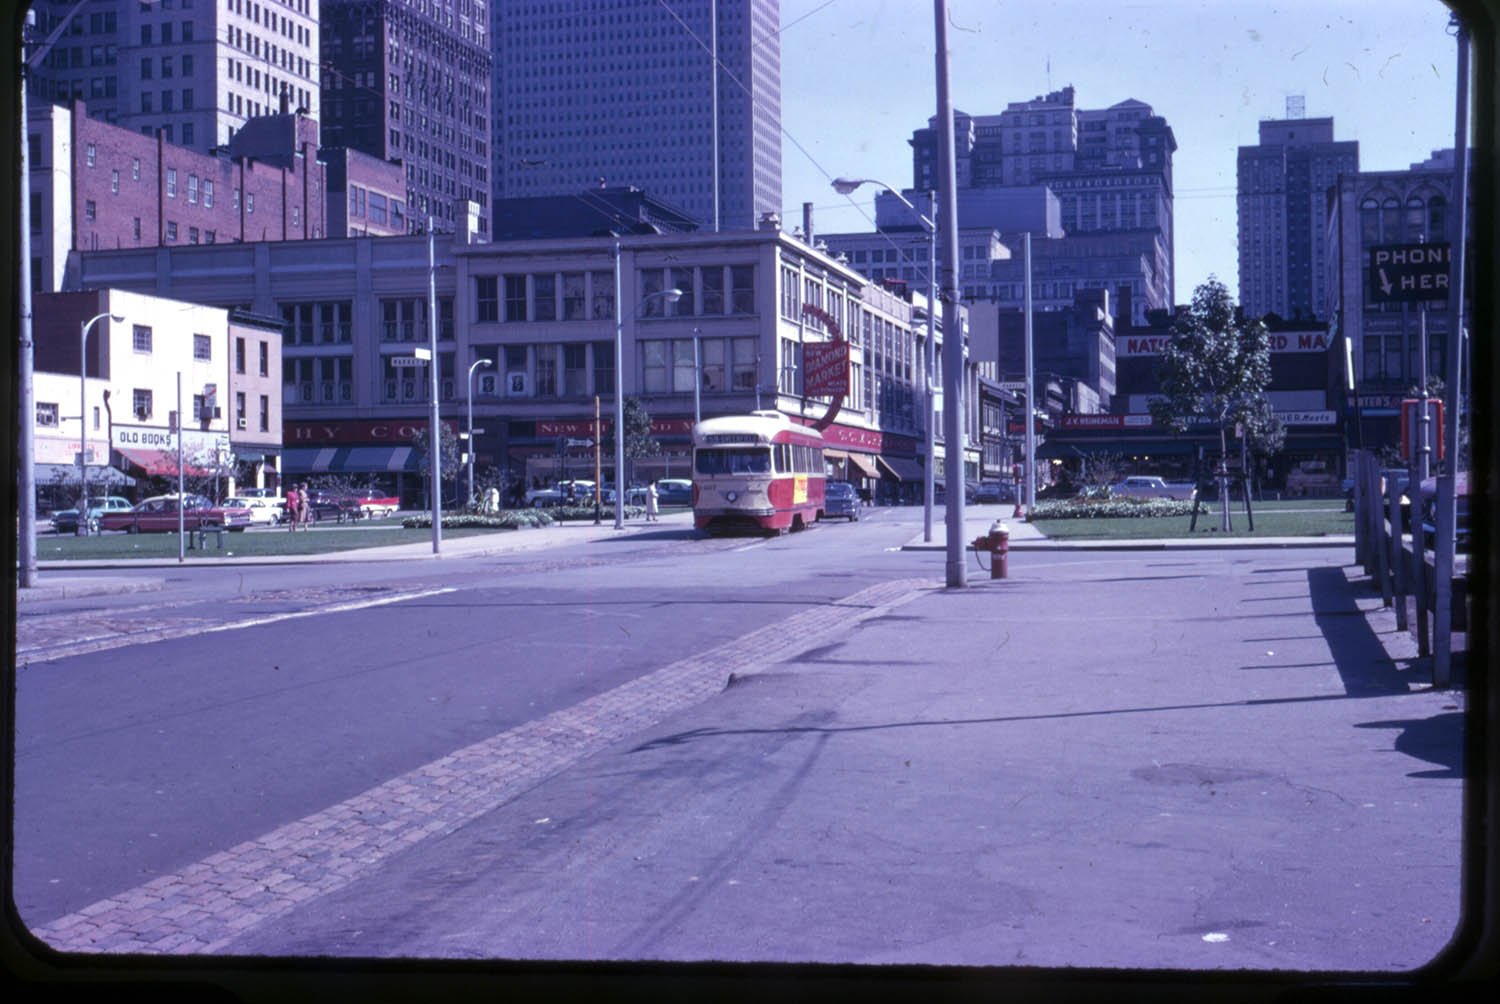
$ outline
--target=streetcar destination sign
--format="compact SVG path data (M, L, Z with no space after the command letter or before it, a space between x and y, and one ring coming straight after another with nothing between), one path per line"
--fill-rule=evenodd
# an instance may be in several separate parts
M1441 243L1382 245L1370 247L1370 285L1372 302L1407 302L1427 300L1444 300L1448 299L1451 267L1451 244Z

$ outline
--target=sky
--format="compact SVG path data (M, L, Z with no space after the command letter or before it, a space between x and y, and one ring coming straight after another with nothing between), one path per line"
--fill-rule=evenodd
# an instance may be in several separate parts
M1286 117L1287 98L1300 95L1308 118L1333 117L1335 140L1359 140L1360 170L1400 170L1454 145L1456 48L1446 8L1433 0L1288 0L1281 5L1230 0L1026 0L948 0L951 95L955 108L972 115L999 114L1006 106L1073 85L1078 108L1099 109L1130 99L1141 100L1166 119L1175 136L1176 301L1188 302L1195 287L1214 274L1238 297L1235 194L1237 148L1257 143L1260 120ZM840 176L872 178L902 189L912 183L909 137L935 114L934 5L930 0L781 0L783 228L800 227L803 202L814 203L814 232L872 231L876 186L864 185L849 199L834 192L829 181Z

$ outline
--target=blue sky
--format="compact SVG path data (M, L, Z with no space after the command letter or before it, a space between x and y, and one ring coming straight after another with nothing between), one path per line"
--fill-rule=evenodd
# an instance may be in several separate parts
M1008 104L1072 85L1080 108L1103 108L1132 97L1147 103L1172 126L1178 145L1175 156L1177 301L1187 302L1194 287L1214 272L1237 296L1235 177L1237 147L1256 143L1259 120L1284 117L1288 96L1302 95L1306 117L1333 117L1336 140L1359 140L1361 170L1399 170L1453 144L1456 53L1446 8L1431 0L1289 0L1283 5L1207 0L1154 0L1150 2L949 0L951 88L955 107L971 114L996 114ZM900 188L911 184L910 134L936 112L933 3L928 0L782 0L783 226L800 226L802 203L813 202L815 230L832 232L872 230L874 190L866 185L853 196L868 218L830 188L829 178L844 175L875 178Z

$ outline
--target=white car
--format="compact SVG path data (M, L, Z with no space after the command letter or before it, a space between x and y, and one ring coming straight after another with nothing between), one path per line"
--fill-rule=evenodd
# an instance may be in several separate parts
M267 526L274 525L282 520L284 512L284 500L274 498L245 496L237 496L224 499L224 506L244 508L250 510L250 522L252 526Z

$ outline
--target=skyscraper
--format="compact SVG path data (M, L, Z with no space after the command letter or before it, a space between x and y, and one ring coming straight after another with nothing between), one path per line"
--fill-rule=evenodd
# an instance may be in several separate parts
M422 229L430 215L436 230L451 232L465 223L456 218L455 203L463 198L479 205L478 232L488 234L490 95L490 55L486 0L425 0L421 5L404 0L322 0L323 119L322 146L354 149L384 159L402 161L406 175L406 216L413 229Z
M1286 319L1327 317L1330 242L1327 235L1328 193L1341 174L1358 172L1358 141L1334 141L1332 118L1293 118L1259 122L1259 145L1239 147L1237 167L1239 302L1249 317L1275 313ZM1294 101L1289 110L1298 111Z
M31 78L29 94L33 104L85 101L88 115L151 136L160 130L166 142L204 153L225 145L250 117L298 111L316 120L319 114L318 71L319 29L317 0L201 0L196 4L179 0L95 0L77 9L76 0L35 0L38 38L47 37L66 16L70 21Z
M722 229L753 229L761 213L781 210L779 1L769 0L573 0L565 13L550 3L496 3L493 10L494 91L494 192L496 198L576 194L585 188L635 186L701 220L706 230L715 224L715 122L717 126L718 221ZM715 37L720 70L714 74L712 53Z

